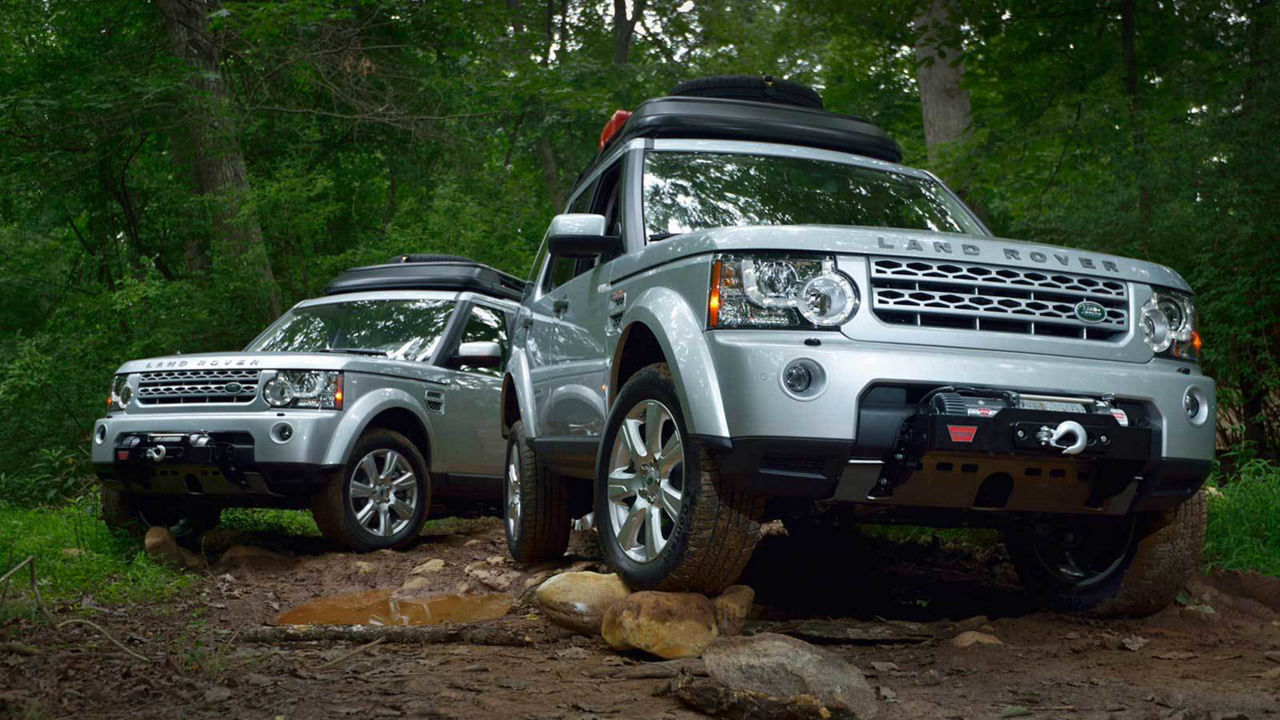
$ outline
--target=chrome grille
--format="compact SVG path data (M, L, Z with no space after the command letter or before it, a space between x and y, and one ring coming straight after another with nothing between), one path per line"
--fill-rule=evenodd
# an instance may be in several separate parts
M260 371L241 369L207 369L203 370L172 370L141 373L136 398L139 405L161 405L214 403L243 404L253 401L257 394Z
M1117 339L1129 330L1128 285L1123 281L1053 272L942 261L872 257L871 262L871 307L879 319L893 324L988 331L1105 341ZM1087 322L1076 316L1077 303L1093 301L1106 310L1098 322Z

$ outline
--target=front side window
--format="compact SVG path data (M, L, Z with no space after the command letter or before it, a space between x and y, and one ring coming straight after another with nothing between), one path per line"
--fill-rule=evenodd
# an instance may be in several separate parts
M833 225L878 227L985 235L984 231L960 203L934 180L838 162L791 157L721 153L653 151L646 154L644 180L645 222L650 241L705 228L764 225Z
M284 315L245 350L251 351L278 352L338 352L379 356L412 361L421 361L430 359L454 309L453 300L367 300L327 303L295 308Z
M507 355L508 348L507 325L507 314L488 307L478 305L473 307L462 335L461 342L489 341L498 343L502 350L504 361ZM463 364L458 366L459 370L498 377L502 375L501 365L494 368L470 366Z

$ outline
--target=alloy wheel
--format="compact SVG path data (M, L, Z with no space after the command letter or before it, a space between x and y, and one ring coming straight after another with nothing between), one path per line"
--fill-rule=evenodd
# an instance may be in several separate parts
M506 517L507 526L510 537L515 538L519 536L519 531L522 511L521 498L521 478L520 474L521 458L517 440L511 443L508 454L505 485Z
M390 537L402 531L409 523L417 510L419 495L416 475L408 459L392 449L377 449L365 455L352 472L348 480L349 507L357 524L368 533L380 537Z
M611 449L607 484L608 516L606 525L625 554L635 562L648 563L660 556L670 540L684 503L684 444L674 417L669 409L658 400L644 400L634 406L626 415L618 430Z

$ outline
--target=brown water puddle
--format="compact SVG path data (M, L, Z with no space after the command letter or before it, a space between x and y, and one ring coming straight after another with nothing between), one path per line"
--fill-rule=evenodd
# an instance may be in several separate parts
M505 594L462 595L444 594L402 599L392 598L394 589L382 589L318 598L298 606L277 616L276 623L282 625L427 625L468 622L493 619L505 616L513 605L512 597Z

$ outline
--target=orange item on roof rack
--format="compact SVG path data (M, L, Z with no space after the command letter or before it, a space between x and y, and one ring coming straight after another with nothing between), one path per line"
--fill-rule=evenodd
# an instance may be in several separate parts
M626 123L630 118L632 114L630 111L619 109L612 116L603 129L600 138L599 145L599 149L603 150L604 148L614 136Z

